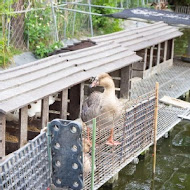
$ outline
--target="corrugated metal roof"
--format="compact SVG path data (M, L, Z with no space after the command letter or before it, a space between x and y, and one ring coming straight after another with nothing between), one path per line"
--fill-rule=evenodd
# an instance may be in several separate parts
M111 72L141 60L142 58L138 56L133 52L128 50L119 44L112 42L108 42L84 49L79 50L72 52L64 53L36 61L29 64L6 70L0 72L0 111L4 113L9 112L22 107L51 94L58 92L64 89L80 83L102 72Z
M170 26L167 24L162 22L158 22L154 24L152 24L147 26L134 29L131 29L118 32L106 35L99 36L90 38L93 42L94 41L99 44L110 41L114 41L133 51L137 51L157 44L165 41L168 40L181 36L183 33L180 32L176 27Z

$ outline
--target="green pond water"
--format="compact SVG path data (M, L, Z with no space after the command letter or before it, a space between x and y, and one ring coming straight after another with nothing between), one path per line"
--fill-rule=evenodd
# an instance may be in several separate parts
M190 121L183 121L174 127L174 128L170 134L169 138L165 139L166 138L162 138L158 141L157 148L157 158L156 173L154 181L154 187L153 189L152 176L152 165L153 157L152 155L153 151L151 146L149 152L144 159L140 160L138 164L130 164L123 169L119 173L119 180L114 184L115 186L112 190L148 190L152 189L159 190L190 190ZM110 188L102 188L102 190L106 190Z
M153 156L152 155L153 151L153 147L150 147L149 152L146 156L145 159L141 159L137 165L131 163L119 172L119 178L117 182L115 182L113 190L168 190L190 190L190 121L183 121L176 125L170 133L169 138L162 138L158 141L157 146L157 155L156 172L153 186L152 173ZM186 52L187 44L187 40L190 35L190 29L185 29L187 30L183 30L184 35L175 41L175 55L182 55ZM110 188L103 187L101 190L110 190Z

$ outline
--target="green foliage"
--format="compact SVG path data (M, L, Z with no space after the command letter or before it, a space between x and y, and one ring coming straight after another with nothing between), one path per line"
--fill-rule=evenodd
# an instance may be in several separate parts
M13 56L16 52L14 51L16 50L11 47L8 47L7 45L7 41L5 27L5 17L7 18L7 22L11 21L10 20L10 15L13 16L15 15L11 14L12 9L11 6L12 4L17 2L17 0L10 0L8 1L1 1L0 4L0 11L1 15L0 24L0 67L6 67L8 63L10 63L11 60Z
M56 42L48 46L46 45L42 42L40 42L36 47L35 51L35 55L39 58L47 57L49 53L53 52L53 51L62 47L63 46L62 42Z
M49 54L48 53L52 52L57 48L59 48L63 46L61 42L55 42L54 44L54 37L53 32L51 28L52 24L51 15L51 9L48 5L44 10L33 11L27 14L25 21L25 32L24 32L26 40L28 38L29 40L30 50L32 50L38 58L42 58L47 56ZM37 4L38 8L40 8L41 4Z
M121 25L121 20L119 19L114 19L106 17L96 16L93 15L93 27L98 33L105 34L116 32L121 30L122 29L120 25ZM111 14L117 12L117 10L104 8L94 8L93 6L92 11L92 12L102 14ZM110 6L114 7L115 5L115 1L113 0L105 0L103 5L101 0L97 0L96 3L96 5Z

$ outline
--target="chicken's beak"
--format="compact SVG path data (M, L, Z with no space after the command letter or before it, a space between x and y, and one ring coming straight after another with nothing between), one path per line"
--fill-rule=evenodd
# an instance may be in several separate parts
M98 79L96 79L91 83L90 88L95 87L96 87L99 83Z

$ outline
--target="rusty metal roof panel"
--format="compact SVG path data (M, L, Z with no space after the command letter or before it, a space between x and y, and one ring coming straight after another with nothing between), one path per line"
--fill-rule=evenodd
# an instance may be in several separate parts
M53 56L21 66L3 71L0 72L0 111L6 113L22 107L51 94L58 92L64 89L80 83L102 72L111 72L141 60L142 58L138 56L133 52L128 50L124 47L119 44L112 42L102 44L98 45L88 48L79 50L72 52L65 53Z
M176 27L170 26L168 24L161 22L157 22L157 23L138 28L126 30L106 35L89 38L99 44L107 42L111 40L121 44L125 47L133 51L137 51L144 48L155 45L164 41L167 40L181 36L183 33L180 32Z

